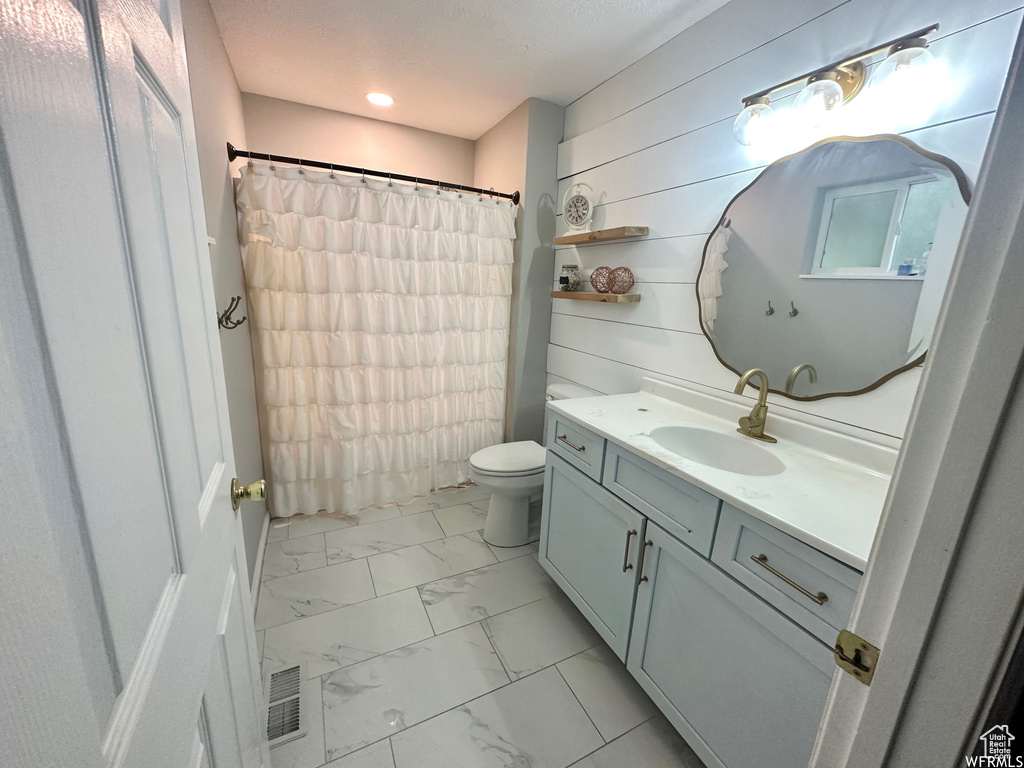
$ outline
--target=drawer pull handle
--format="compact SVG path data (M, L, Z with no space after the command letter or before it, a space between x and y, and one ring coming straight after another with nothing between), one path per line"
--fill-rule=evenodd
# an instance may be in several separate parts
M622 572L626 572L634 567L633 565L628 563L629 547L631 537L637 534L637 530L629 530L626 534L626 541L624 554Z
M815 595L786 576L768 564L768 557L762 553L757 555L751 555L751 560L758 564L812 601L819 605L823 605L828 599L827 593L819 592Z
M578 446L573 443L567 439L567 434L563 434L563 435L556 436L558 440L563 442L573 449L579 452L583 452L586 450L585 446Z
M649 539L644 541L640 551L637 586L638 584L649 581L648 577L642 573L643 572L645 561L646 548L653 546L653 541Z

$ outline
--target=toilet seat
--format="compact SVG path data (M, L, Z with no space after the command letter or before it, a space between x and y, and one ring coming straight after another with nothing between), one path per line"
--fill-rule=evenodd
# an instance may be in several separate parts
M477 472L484 475L506 477L528 476L543 473L545 464L545 449L533 440L527 440L495 445L476 452L470 458L470 465Z
M542 466L536 469L519 472L502 472L482 470L476 467L472 467L473 471L480 475L488 477L505 477L509 478L522 477L526 477L544 474L544 467Z

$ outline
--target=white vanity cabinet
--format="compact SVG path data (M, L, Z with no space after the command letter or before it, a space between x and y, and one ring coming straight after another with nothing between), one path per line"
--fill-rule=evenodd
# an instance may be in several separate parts
M808 763L835 667L830 651L781 614L654 524L648 523L646 541L652 542L645 553L632 639L627 663L628 669L710 768L798 768Z
M540 558L545 569L587 618L613 651L625 662L634 607L637 556L647 522L643 516L550 451L545 473L544 506L541 531Z
M559 444L547 454L539 562L584 614L709 768L799 768L808 762L835 668L829 646L836 636L832 628L845 626L861 574L613 443L559 415L559 434L586 439L587 465L582 465Z

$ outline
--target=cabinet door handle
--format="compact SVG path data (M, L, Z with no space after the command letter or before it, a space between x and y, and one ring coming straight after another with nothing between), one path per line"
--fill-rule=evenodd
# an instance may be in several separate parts
M631 537L637 534L637 530L629 530L626 534L626 539L622 570L624 573L633 568L634 566L628 563L629 546Z
M646 548L653 546L653 541L648 539L649 540L644 541L640 551L638 569L638 574L637 585L643 582L649 581L648 577L642 573L643 572L645 561Z
M827 594L819 591L816 595L812 593L789 578L768 564L768 557L762 553L757 555L751 555L751 560L753 561L812 601L819 605L823 605L828 599Z
M573 443L567 439L567 434L557 436L558 440L563 442L570 447L578 452L585 452L585 446L578 446Z

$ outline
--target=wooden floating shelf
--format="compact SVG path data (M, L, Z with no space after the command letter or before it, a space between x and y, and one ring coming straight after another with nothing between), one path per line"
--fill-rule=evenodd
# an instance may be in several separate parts
M629 238L643 237L648 235L650 229L645 226L623 226L614 228L561 236L555 238L554 243L558 245L566 245L590 243Z
M574 292L562 291L551 291L552 298L605 303L635 303L641 300L640 294L632 293L622 294L602 293L587 291L578 291Z

